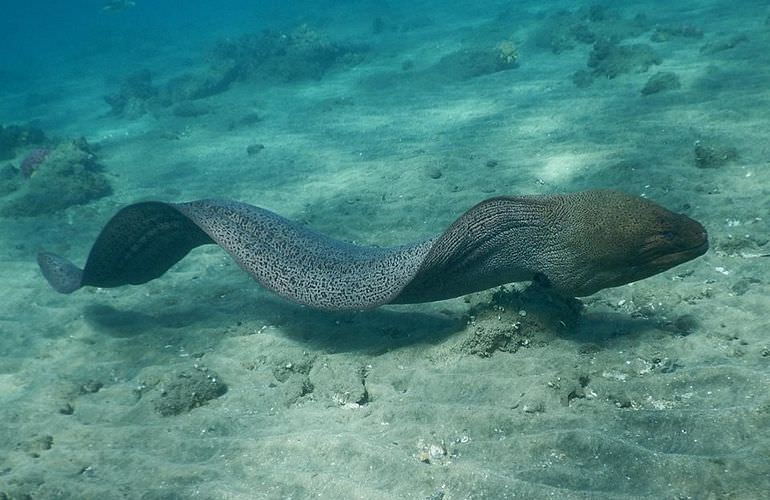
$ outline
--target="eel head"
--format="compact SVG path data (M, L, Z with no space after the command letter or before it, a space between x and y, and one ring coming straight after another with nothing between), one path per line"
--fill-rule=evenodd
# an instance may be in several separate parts
M646 199L614 191L590 191L565 197L563 207L568 223L568 251L571 255L568 275L562 271L552 278L547 272L546 277L556 290L562 293L575 296L586 296L605 288L619 286L649 277L691 260L705 253L708 249L708 237L705 228L698 222L684 215L673 212Z

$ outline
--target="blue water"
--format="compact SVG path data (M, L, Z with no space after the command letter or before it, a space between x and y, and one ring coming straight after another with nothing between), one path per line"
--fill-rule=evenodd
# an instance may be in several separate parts
M770 319L770 140L770 8L766 1L584 2L167 1L2 2L0 32L0 500L53 498L234 499L708 498L761 499L770 491ZM319 311L286 301L259 286L215 245L198 248L160 277L145 284L58 294L49 287L36 264L37 251L52 251L82 266L100 230L120 208L135 202L225 198L262 206L337 239L363 245L394 246L437 235L468 208L491 196L567 192L608 187L646 198L701 222L709 233L709 253L656 276L572 302L520 283L446 301L354 312Z

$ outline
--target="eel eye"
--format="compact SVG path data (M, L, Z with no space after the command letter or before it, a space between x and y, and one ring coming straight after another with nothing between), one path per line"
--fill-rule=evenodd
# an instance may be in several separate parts
M661 235L665 240L669 241L673 241L675 236L673 232L671 231L664 231L666 232L662 232Z

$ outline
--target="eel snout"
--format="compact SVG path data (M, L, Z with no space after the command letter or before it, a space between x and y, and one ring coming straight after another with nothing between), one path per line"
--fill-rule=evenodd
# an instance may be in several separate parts
M640 254L641 265L655 272L660 272L693 259L706 253L709 247L707 230L699 222L684 215L671 213L667 221L666 227L650 236L642 247Z

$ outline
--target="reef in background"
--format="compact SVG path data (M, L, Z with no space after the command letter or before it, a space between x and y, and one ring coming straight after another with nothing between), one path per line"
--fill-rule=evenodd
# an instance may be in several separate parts
M607 39L603 39L594 43L587 62L588 70L579 70L573 76L573 81L577 87L585 87L591 84L595 78L613 79L622 74L636 72L646 72L651 66L661 64L662 60L658 54L648 44L628 44L622 45Z
M81 205L111 194L112 189L92 148L85 139L62 142L56 145L51 144L30 150L23 158L18 168L11 163L0 167L0 216L34 216L58 211L74 205Z
M6 126L0 125L0 161L13 159L16 155L19 149L33 145L37 145L44 144L47 140L42 130L30 125L12 125Z
M560 10L551 16L534 35L534 42L539 47L548 49L557 54L570 50L581 44L593 44L601 40L607 40L617 43L625 39L640 36L652 27L652 23L644 14L638 14L632 18L625 18L617 12L602 5L595 4L589 7L571 11Z
M165 85L154 86L150 72L145 70L129 75L122 83L118 92L104 96L115 115L131 118L140 116L148 112L215 95L226 91L236 81L257 81L269 84L291 82L312 79L319 80L333 67L355 65L363 59L366 48L360 45L344 44L332 41L323 33L312 29L306 25L302 25L290 32L266 31L260 34L251 34L217 43L207 57L208 67L202 71L187 73L169 80Z

